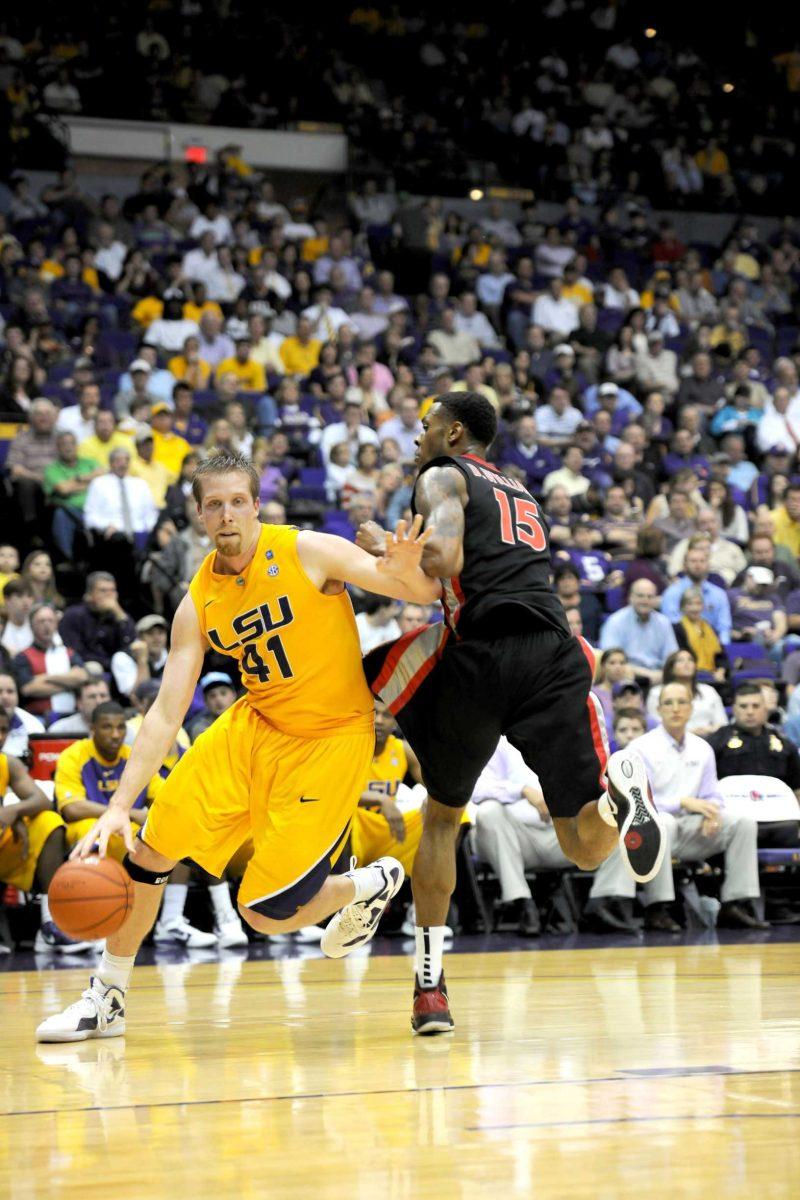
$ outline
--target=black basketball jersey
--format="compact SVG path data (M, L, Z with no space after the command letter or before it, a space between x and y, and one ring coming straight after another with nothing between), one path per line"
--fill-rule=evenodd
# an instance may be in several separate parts
M526 628L555 629L569 636L570 630L561 604L550 586L550 552L546 524L535 501L523 485L502 474L496 467L475 455L436 457L420 469L419 474L435 466L456 467L464 477L469 497L464 514L464 563L460 576L443 580L443 603L448 624L460 636L491 631L496 636ZM416 512L412 495L412 512Z

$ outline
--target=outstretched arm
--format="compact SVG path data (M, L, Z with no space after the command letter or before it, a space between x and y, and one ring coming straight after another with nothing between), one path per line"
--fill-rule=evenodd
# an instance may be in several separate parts
M441 587L438 581L431 578L420 568L420 561L430 534L422 533L420 520L414 522L407 533L403 522L399 523L395 534L385 533L384 554L375 558L350 542L338 536L302 530L297 539L298 554L305 573L321 591L332 591L349 582L367 591L397 599L424 604L432 603L440 597Z

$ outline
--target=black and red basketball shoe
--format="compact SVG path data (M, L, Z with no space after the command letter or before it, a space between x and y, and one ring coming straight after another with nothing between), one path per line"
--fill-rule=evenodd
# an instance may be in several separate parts
M413 1034L426 1035L448 1032L454 1030L454 1023L449 1007L449 1003L444 974L443 972L437 986L432 988L422 988L416 976L411 1024Z

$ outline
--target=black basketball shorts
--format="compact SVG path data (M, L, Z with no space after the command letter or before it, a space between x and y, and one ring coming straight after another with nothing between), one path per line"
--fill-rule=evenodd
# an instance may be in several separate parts
M594 655L584 640L551 631L516 633L505 637L456 640L444 627L433 624L373 649L363 660L372 691L387 703L421 764L423 781L431 797L444 805L461 808L470 800L478 779L503 734L519 750L529 768L537 774L551 816L573 818L587 802L598 799L603 789L608 746L603 715L598 700L590 693Z

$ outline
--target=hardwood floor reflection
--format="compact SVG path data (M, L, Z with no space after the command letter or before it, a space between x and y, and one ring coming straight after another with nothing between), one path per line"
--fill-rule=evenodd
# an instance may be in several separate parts
M451 955L448 976L457 1027L455 1035L423 1040L409 1034L410 966L401 958L295 959L279 962L226 961L137 968L124 1039L37 1047L32 1032L41 1017L70 1001L86 981L82 970L0 975L3 1039L0 1141L0 1196L15 1200L112 1194L116 1200L219 1197L333 1200L526 1197L795 1197L800 1176L800 1012L797 945L770 945Z

